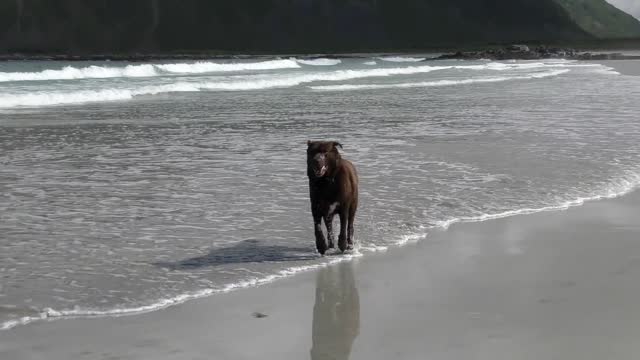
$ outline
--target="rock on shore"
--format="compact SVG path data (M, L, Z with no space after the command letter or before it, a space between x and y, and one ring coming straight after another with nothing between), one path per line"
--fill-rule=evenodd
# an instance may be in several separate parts
M640 59L640 56L627 55L620 53L600 53L580 52L574 49L568 48L559 48L540 46L532 48L526 45L511 45L503 48L494 48L478 51L464 52L460 51L453 53L441 55L435 59L440 60L449 60L453 59L462 60L478 60L482 59L495 60L527 60L550 59L594 60L617 60Z

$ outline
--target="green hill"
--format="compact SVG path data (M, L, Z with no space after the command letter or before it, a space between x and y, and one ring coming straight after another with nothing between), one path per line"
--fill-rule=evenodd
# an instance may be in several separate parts
M559 4L565 8L573 20L583 29L587 32L599 38L609 39L614 38L621 38L640 37L640 21L628 14L618 9L604 0L557 0Z
M49 53L132 53L202 51L247 52L350 52L372 50L403 50L532 41L551 42L572 42L607 37L640 36L640 23L600 0L215 0L3 0L0 4L0 52Z

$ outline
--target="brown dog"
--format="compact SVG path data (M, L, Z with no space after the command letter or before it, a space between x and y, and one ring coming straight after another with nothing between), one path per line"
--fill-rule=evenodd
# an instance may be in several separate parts
M355 168L352 163L341 157L337 147L342 148L341 143L330 141L308 141L307 160L312 215L314 220L316 244L317 249L320 254L324 254L328 248L334 248L332 225L336 213L340 218L340 232L338 242L338 247L342 252L353 247L354 220L358 204L358 178ZM323 234L321 223L323 218L327 229L328 245Z

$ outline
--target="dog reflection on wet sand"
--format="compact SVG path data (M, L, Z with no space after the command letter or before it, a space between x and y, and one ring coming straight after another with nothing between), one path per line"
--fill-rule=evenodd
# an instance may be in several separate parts
M349 359L353 343L359 333L360 321L360 307L359 296L354 277L352 263L345 263L334 266L329 266L321 270L317 275L315 301L313 312L312 339L311 360L344 360Z

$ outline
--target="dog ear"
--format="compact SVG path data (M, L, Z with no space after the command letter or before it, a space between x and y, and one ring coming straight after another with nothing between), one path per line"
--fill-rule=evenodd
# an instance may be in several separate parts
M313 142L310 140L308 140L307 143L308 147L312 147L311 146Z
M333 144L333 146L337 148L340 147L338 148L343 149L343 145L340 143L336 141L334 141Z

